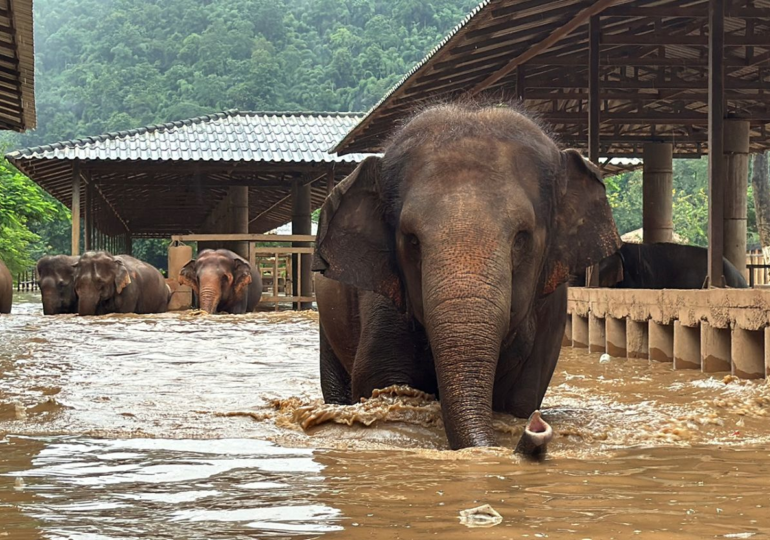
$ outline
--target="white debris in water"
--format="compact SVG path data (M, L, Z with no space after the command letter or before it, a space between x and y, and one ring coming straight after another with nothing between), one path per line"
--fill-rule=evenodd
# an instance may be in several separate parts
M599 360L600 365L601 364L605 364L610 362L611 360L611 358L609 354L605 353L603 354L602 354Z
M460 511L460 522L467 527L472 528L483 528L496 526L502 522L502 516L489 505L487 504L475 508Z
M731 533L723 535L724 538L749 538L756 535L756 533L750 532L746 532L742 533Z
M17 420L25 420L27 417L27 413L26 409L23 404L22 404L18 402L14 402L15 415Z
M17 477L14 484L14 489L18 491L23 491L26 486L26 485L22 477Z

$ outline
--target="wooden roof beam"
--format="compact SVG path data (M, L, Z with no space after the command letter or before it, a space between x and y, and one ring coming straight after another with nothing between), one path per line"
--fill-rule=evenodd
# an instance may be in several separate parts
M601 16L634 17L691 18L698 18L707 19L709 15L708 7L706 5L686 7L674 6L661 6L641 7L629 5L611 7L605 11ZM744 7L733 6L725 6L725 18L750 19L764 19L766 20L770 18L770 8Z
M520 65L525 63L548 49L582 25L586 24L591 17L600 13L605 9L614 5L622 0L599 0L591 6L580 11L571 21L557 29L540 42L528 48L528 50L510 61L503 67L472 88L467 94L473 96L484 90L512 72Z

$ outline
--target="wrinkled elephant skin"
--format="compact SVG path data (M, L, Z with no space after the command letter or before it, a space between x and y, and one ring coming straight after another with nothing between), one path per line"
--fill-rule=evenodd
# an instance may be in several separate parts
M77 296L75 292L74 281L75 266L78 261L78 257L62 255L46 256L37 261L36 274L41 295L45 315L65 314L78 312Z
M321 326L321 385L327 403L350 403L370 396L373 389L402 383L438 395L451 448L497 445L492 428L492 409L526 418L539 408L557 362L566 316L566 282L570 273L600 261L618 249L620 242L598 169L574 150L561 151L536 123L512 108L444 105L426 108L391 138L383 157L370 157L332 191L322 208L313 267L324 275L315 282Z
M0 314L7 314L11 313L13 296L13 279L8 269L4 263L0 260Z

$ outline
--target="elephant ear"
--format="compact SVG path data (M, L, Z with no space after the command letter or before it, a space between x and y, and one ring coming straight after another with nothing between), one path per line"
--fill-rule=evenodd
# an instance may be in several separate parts
M115 278L116 294L120 294L132 281L127 268L122 260L116 258L116 276Z
M236 297L239 297L244 289L252 282L251 271L251 265L245 261L236 258L234 265L233 273L234 281L234 290Z
M178 278L178 282L182 285L189 286L194 291L196 295L199 293L197 277L194 266L196 261L192 259L185 264L180 271Z
M544 274L543 294L550 294L561 284L568 280L570 273L593 265L613 254L620 248L621 242L606 195L605 187L599 170L594 164L583 158L578 151L570 149L563 151L564 175L557 198L555 221L551 233L551 247Z
M381 162L380 157L370 156L363 161L352 173L336 186L326 200L321 210L312 269L329 278L357 288L376 292L391 299L400 310L405 309L403 288L397 264L394 233L386 218L380 185Z

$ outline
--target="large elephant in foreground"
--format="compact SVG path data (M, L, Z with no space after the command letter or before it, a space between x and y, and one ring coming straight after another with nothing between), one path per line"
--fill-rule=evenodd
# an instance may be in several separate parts
M229 249L203 250L197 258L186 263L179 275L179 282L192 288L199 300L200 309L209 313L224 312L234 314L241 314L254 311L261 297L262 291L261 275L258 268L254 268L244 259Z
M83 315L100 315L112 313L136 313L140 314L161 313L167 310L170 291L162 275L155 267L127 255L112 255L107 252L88 252L81 256L75 266L74 280L76 293L78 297L78 314Z
M63 255L45 256L38 261L36 267L36 273L42 299L44 315L52 315L78 312L77 296L75 292L74 281L75 267L78 261L78 257Z
M4 263L0 260L0 314L6 314L11 313L13 296L13 283L12 276Z
M624 243L616 253L599 262L599 287L645 289L700 289L704 287L708 273L708 250L702 247L669 243L638 244ZM734 288L748 288L744 277L727 259L723 259L723 270L726 286ZM585 286L585 270L575 275L570 282L575 286Z
M620 242L598 169L574 150L561 151L534 121L511 108L444 105L428 108L406 123L389 142L383 157L369 157L328 196L321 213L313 268L324 275L315 282L320 319L321 386L327 403L349 404L370 396L373 389L402 383L439 396L448 440L452 448L497 445L492 426L492 409L526 417L539 408L558 359L567 310L566 282L571 271L596 263L617 250Z

